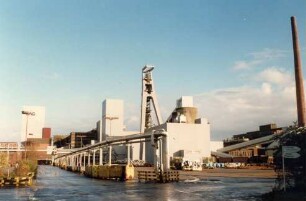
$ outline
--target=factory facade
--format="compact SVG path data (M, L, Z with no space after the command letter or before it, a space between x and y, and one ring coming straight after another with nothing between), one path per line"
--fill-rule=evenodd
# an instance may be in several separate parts
M197 118L197 109L193 105L193 98L189 96L184 96L177 100L176 107L165 123L158 126L153 127L145 131L149 133L155 130L159 130L163 129L167 132L168 148L168 154L170 161L174 158L183 158L187 160L202 162L203 158L211 156L210 124L206 118ZM146 162L153 163L153 155L152 153L153 149L150 143L147 141L145 151L146 149Z

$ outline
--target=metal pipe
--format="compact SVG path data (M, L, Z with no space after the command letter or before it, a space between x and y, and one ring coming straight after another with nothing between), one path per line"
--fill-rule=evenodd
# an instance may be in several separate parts
M151 134L145 134L141 135L139 134L136 134L132 135L123 137L119 137L115 139L103 141L87 147L81 148L77 150L57 157L58 158L65 157L63 156L69 155L80 152L90 150L94 148L105 146L107 146L111 144L113 145L114 143L123 144L127 143L128 140L130 144L131 143L137 143L132 141L134 140L145 139L146 139L150 140L151 136ZM158 133L159 132L155 132L154 135L155 139L156 138L166 135L162 132Z

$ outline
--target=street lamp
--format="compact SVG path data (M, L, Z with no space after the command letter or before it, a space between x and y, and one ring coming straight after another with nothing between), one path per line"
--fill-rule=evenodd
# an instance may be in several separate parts
M26 155L27 149L26 149L27 147L27 143L28 129L28 117L31 116L35 116L35 112L26 111L22 111L20 112L24 115L26 115L26 131L25 146L25 159L27 159L27 153Z
M112 120L120 119L118 117L114 117L105 115L104 118L105 120L109 120L110 122L110 132L109 136L111 136L111 132L112 128L111 126ZM113 146L109 145L109 166L111 166L111 162L112 152L112 147Z

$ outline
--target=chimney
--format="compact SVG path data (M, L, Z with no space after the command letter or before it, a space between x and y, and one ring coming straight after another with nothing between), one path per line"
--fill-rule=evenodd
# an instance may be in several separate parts
M294 16L292 16L291 19L292 36L293 44L294 60L295 70L296 90L297 104L298 124L299 127L303 127L306 125L305 116L305 108L304 91L303 78L301 61L300 54L299 43L298 38L297 27Z

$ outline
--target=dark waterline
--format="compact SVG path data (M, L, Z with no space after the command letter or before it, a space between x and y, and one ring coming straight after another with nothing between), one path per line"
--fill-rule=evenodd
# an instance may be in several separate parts
M231 200L235 201L244 200L258 200L261 194L271 191L274 184L274 179L233 178L217 178L200 180L196 178L176 183L159 184L149 183L127 182L107 181L88 178L74 173L62 170L56 167L48 166L39 166L36 184L29 188L5 188L0 189L0 200L45 200L49 201L84 200L134 200L144 201L170 200L185 200L224 201Z

